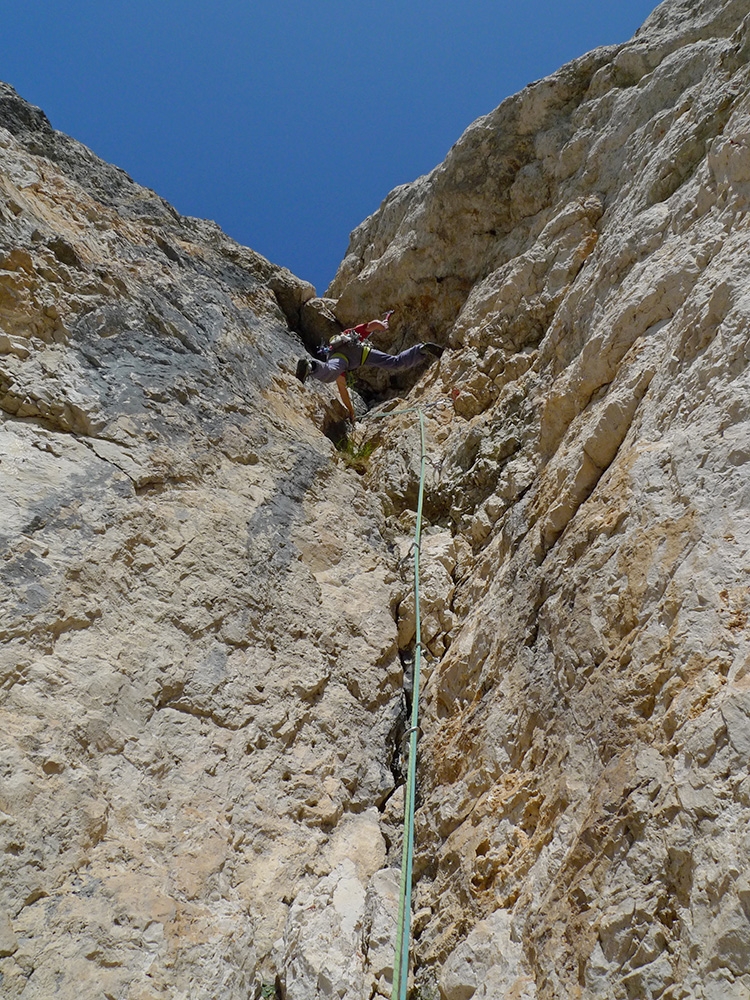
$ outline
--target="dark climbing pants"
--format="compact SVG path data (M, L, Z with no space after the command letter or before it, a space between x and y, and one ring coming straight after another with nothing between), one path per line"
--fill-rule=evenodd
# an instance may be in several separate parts
M335 381L339 376L356 367L374 367L386 369L392 371L403 371L415 366L425 358L421 349L422 345L418 344L401 352L397 355L392 355L372 349L367 353L364 364L354 362L349 358L337 353L326 362L314 361L310 376L322 382L330 383Z

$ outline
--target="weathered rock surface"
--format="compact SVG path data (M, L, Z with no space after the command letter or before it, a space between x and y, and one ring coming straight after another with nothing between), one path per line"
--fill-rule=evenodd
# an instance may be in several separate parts
M350 858L367 852L369 866L358 873L364 894L387 856L375 813L393 790L391 734L402 710L394 608L401 594L373 502L318 429L336 412L327 389L303 391L291 372L301 345L287 327L313 289L226 238L213 224L181 218L161 200L50 128L43 116L4 87L0 102L0 532L2 779L0 798L0 991L4 997L245 997L276 973L270 957L294 900Z
M404 694L416 637L408 564L419 473L418 431L410 415L363 421L348 452L338 453L321 431L341 418L328 389L295 382L293 356L329 330L395 306L389 347L427 336L449 348L412 388L411 402L425 406L429 459L422 554L424 671L415 896L415 979L422 998L505 1000L739 1000L750 996L750 642L750 297L750 0L666 0L630 43L593 52L525 90L470 127L434 173L396 191L359 227L327 297L224 236L213 224L187 219L67 138L6 88L0 92L0 466L2 517L0 712L5 735L0 792L0 986L7 997L242 998L281 989L289 1000L389 996L398 876Z
M423 913L416 948L419 981L445 998L750 997L750 917L747 883L750 724L748 618L750 591L750 391L748 329L750 170L750 2L663 3L630 44L591 53L522 92L470 127L435 172L393 193L357 231L331 290L341 319L378 310L398 292L398 315L415 335L440 340L450 349L415 391L428 416L431 469L426 510L435 527L458 542L445 584L445 630L425 695L416 905ZM404 424L373 457L372 483L382 484L386 513L396 514L415 491L415 436Z

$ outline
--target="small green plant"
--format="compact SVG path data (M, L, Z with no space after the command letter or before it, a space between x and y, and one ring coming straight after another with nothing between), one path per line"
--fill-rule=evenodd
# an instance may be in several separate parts
M277 1000L278 995L275 983L266 982L261 984L260 996L261 1000Z
M437 984L433 977L428 978L424 978L413 987L409 994L409 1000L439 1000L440 994Z
M366 441L361 445L357 445L350 439L346 437L335 443L335 446L345 464L360 474L364 474L367 470L367 464L369 459L376 447L376 441L372 439Z

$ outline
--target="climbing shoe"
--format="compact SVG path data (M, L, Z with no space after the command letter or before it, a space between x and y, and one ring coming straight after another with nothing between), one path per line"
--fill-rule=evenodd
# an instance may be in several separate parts
M440 358L444 352L444 348L437 344L429 342L421 344L421 351L423 354L432 356L436 358Z
M304 384L312 368L312 362L307 358L300 358L297 364L295 375Z

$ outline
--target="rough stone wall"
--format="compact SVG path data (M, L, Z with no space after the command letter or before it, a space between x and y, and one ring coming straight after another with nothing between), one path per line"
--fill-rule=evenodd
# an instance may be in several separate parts
M341 318L378 310L397 288L403 336L439 338L449 350L415 392L427 411L432 464L427 509L444 574L427 593L428 606L449 614L427 632L436 657L426 685L418 830L416 952L421 995L466 998L745 998L750 996L750 887L747 862L750 809L749 579L750 429L749 323L750 235L750 3L667 1L627 45L593 52L509 100L470 127L435 172L394 193L356 232L330 294L338 297ZM405 428L374 454L372 482L384 484L386 513L399 510L414 492L413 439Z
M352 969L366 979L359 897L376 913L389 879L370 877L386 863L378 810L393 792L392 749L402 707L394 612L401 586L380 531L378 510L320 428L342 421L327 389L303 391L292 373L301 342L288 329L314 289L225 237L213 224L181 218L167 204L50 127L43 115L4 86L0 94L0 700L0 994L5 998L245 998L274 978L283 958L271 958L292 902L333 870L348 879Z
M595 51L531 86L470 127L434 173L396 191L357 230L327 298L204 223L186 218L63 135L7 88L0 89L0 467L2 518L0 701L5 748L0 793L0 989L10 997L237 998L280 992L290 1000L389 996L396 903L404 678L416 638L407 564L419 471L418 432L410 416L362 420L345 455L325 435L342 416L327 388L298 384L291 373L300 338L395 307L389 348L426 336L448 346L441 362L403 385L426 411L429 464L422 553L424 670L415 897L415 998L449 1000L744 1000L750 996L750 705L748 632L750 552L750 298L750 0L666 0L628 44Z

